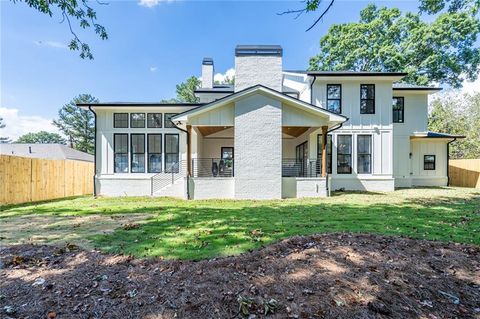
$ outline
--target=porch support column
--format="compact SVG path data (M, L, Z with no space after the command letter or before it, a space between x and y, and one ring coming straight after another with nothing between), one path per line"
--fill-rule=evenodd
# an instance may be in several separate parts
M187 173L190 178L192 175L192 156L191 151L192 145L192 129L191 125L187 125Z
M327 143L327 134L328 126L322 126L322 160L321 167L322 177L326 177L327 173L327 152L326 154L327 147L326 149Z

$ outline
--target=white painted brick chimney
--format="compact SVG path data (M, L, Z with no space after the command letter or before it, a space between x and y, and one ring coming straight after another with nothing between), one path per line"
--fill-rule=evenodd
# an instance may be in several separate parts
M282 61L283 49L277 45L238 45L235 50L235 92L242 90L255 85L260 84L281 92L282 90Z
M202 64L202 88L206 88L210 89L213 88L214 80L214 68L213 59L211 58L204 58Z

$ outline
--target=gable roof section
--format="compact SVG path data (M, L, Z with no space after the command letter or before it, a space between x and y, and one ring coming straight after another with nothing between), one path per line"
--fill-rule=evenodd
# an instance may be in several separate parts
M253 94L265 94L281 101L291 103L305 110L318 113L329 117L329 120L342 123L349 119L344 116L327 110L300 100L278 91L272 89L262 85L258 84L222 98L201 106L181 113L175 116L170 120L175 121L186 121L189 116L198 115L236 101Z
M44 144L22 143L11 143L9 144L2 144L0 150L0 154L32 158L53 159L66 159L93 162L94 160L94 156L90 154L76 150L62 144Z

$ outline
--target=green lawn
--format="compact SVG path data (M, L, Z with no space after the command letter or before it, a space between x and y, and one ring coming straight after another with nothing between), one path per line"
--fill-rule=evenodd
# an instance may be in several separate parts
M197 259L236 254L291 236L330 232L359 232L407 236L417 238L480 244L480 191L466 188L423 188L398 190L392 193L335 193L331 198L311 199L298 199L275 201L235 201L227 200L187 201L164 198L97 198L85 197L41 203L0 207L0 244L11 244L24 242L55 243L73 242L89 248L95 247L110 252L118 252L142 256L160 256L178 259ZM139 225L130 229L125 229L124 224Z

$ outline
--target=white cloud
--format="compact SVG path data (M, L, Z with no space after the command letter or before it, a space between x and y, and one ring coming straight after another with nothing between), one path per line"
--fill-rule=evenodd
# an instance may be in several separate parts
M59 133L56 127L52 124L52 120L45 118L41 116L32 116L22 115L18 109L12 108L0 107L0 115L3 119L3 122L6 126L0 130L0 136L5 137L9 137L13 142L19 137L24 134L31 132L45 131Z
M152 8L159 5L160 3L165 2L172 2L175 0L139 0L138 4L145 7Z
M55 41L34 41L34 43L38 46L44 46L52 48L67 49L68 49L68 46L62 43Z
M235 74L235 70L234 68L230 68L224 73L218 73L214 75L214 81L220 83L224 83L229 79L230 79L234 78Z
M150 72L156 72L157 71L157 67L155 66L153 66L149 68Z

